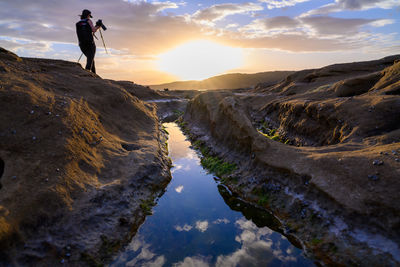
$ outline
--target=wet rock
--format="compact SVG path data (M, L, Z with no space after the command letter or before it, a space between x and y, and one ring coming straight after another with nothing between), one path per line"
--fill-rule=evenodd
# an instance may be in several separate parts
M368 175L368 179L373 180L371 181L375 181L379 180L379 176L374 174L375 175Z
M279 184L267 183L262 186L262 190L264 193L271 192L279 192L281 190L281 186Z
M306 216L306 209L302 209L300 213L302 219L304 219Z
M371 163L374 165L375 165L379 166L384 164L384 162L380 160L375 160Z

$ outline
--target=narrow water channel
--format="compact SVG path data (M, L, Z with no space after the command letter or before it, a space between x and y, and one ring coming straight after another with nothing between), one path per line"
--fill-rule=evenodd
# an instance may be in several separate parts
M153 209L153 215L148 216L136 235L124 251L116 257L111 266L314 266L312 261L304 257L302 250L291 244L285 236L273 230L279 222L272 216L266 212L250 206L239 200L232 197L227 189L214 180L213 176L209 174L201 167L199 157L175 123L165 123L165 127L169 133L169 152L174 166L171 171L172 179L165 192Z

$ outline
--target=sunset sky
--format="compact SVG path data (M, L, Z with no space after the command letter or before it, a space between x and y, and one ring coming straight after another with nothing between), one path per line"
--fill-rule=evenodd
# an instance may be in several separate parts
M77 44L75 25L82 10L86 8L92 11L93 21L101 18L108 29L103 35L110 54L105 53L98 33L96 64L99 75L105 78L128 80L143 84L156 84L178 80L201 79L218 74L235 72L250 73L275 70L295 70L320 67L330 64L375 59L394 54L400 54L400 0L256 0L248 2L238 1L178 1L88 0L84 1L72 0L65 1L45 0L0 0L0 46L10 50L21 56L50 58L77 61L81 53Z

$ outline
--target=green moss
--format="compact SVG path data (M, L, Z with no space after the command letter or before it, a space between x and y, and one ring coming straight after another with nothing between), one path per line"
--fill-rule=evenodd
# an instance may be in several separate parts
M320 244L322 241L322 240L317 238L313 238L311 241L311 244L315 246L316 245Z
M152 215L152 207L156 205L155 204L153 200L152 199L150 200L141 200L142 202L140 203L140 207L145 214L146 215Z
M221 159L217 157L209 156L204 156L206 157L202 157L201 162L202 166L206 169L213 173L218 177L222 177L223 176L231 173L236 169L236 165L231 163L225 162Z
M264 206L269 203L269 196L267 195L262 195L259 199L257 203L259 204L257 205Z
M183 116L184 114L184 112L179 110L175 110L173 111L174 115L175 115L179 117Z
M87 265L85 266L94 267L101 267L105 265L101 263L92 256L86 253L81 253L81 261L85 263Z

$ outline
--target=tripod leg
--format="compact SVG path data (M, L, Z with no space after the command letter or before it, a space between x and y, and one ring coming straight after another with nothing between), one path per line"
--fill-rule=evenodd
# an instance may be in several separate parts
M82 52L77 62L78 64L83 54Z
M99 30L100 34L103 44L104 47L107 54L108 54L108 53L104 40L102 33L102 32L103 31Z

